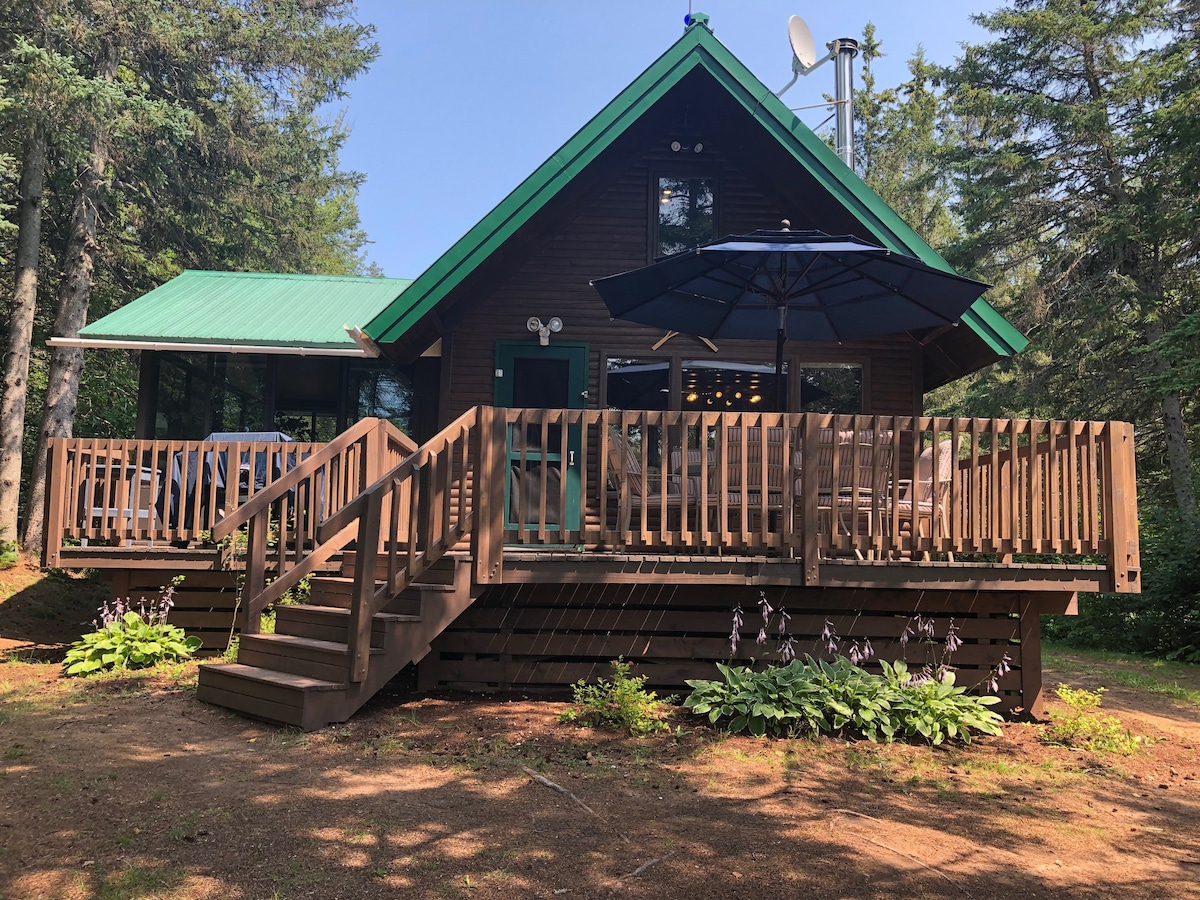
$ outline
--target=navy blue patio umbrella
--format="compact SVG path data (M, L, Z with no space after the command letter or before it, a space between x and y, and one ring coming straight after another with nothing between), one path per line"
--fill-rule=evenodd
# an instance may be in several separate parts
M783 394L782 367L784 342L790 337L808 341L842 342L896 333L920 331L955 324L990 285L931 267L924 262L849 235L834 236L820 231L783 230L760 230L744 235L730 235L695 249L668 256L642 268L592 281L614 318L714 339L776 339L777 408L781 411Z

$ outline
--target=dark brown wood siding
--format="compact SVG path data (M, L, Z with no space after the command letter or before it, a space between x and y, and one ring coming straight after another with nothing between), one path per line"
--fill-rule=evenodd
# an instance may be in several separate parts
M596 163L605 172L593 189L577 199L568 220L492 271L493 277L485 284L476 283L454 309L442 420L448 422L474 404L492 404L496 341L537 341L524 327L529 316L561 316L566 328L553 339L590 344L589 404L594 407L601 401L599 378L605 356L712 358L737 361L774 363L774 341L720 341L717 355L695 338L680 334L657 351L651 349L663 331L611 319L589 280L646 265L651 259L651 205L656 175L680 164L680 156L671 151L669 129L636 159L616 152ZM828 362L857 363L864 366L864 414L911 414L919 411L919 388L913 341L905 336L842 345L791 341L786 349L791 368ZM736 233L776 226L790 213L754 183L737 160L729 159L718 147L707 146L699 157L685 160L687 171L708 170L718 177L717 234Z

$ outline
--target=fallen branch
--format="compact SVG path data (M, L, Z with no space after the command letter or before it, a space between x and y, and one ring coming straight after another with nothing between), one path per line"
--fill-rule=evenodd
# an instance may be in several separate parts
M925 869L937 875L956 887L967 897L973 897L962 885L939 870L908 853L874 839L868 835L859 835L859 837L874 845L903 857L915 863ZM836 808L829 811L833 813L839 813L872 821L881 824L888 824L881 819L846 808Z
M562 786L539 774L522 764L520 768L531 778L547 787L560 793L566 796L572 800L588 813L599 818L603 818L588 806L574 794Z
M605 818L593 810L579 798L566 788L543 776L524 765L518 767L535 781L551 789L564 795L570 799L585 811L609 825ZM628 843L629 839L622 833L617 832L618 836Z
M636 877L642 875L643 873L672 855L673 850L662 857L652 859L639 866L634 870L621 877L624 878Z

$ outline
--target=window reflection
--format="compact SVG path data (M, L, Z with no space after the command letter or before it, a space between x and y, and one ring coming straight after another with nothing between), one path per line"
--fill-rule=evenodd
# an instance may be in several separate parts
M709 360L695 360L683 362L682 409L718 412L761 411L774 411L776 402L776 381L775 367L771 365ZM787 366L785 362L784 369L784 401L786 410Z
M839 365L805 366L800 369L801 393L801 412L855 414L862 412L862 365Z
M663 176L658 179L657 203L658 207L656 256L663 256L692 249L715 238L714 213L715 178L710 177L693 177Z
M666 410L670 408L670 361L663 359L608 358L606 369L606 390L607 406L611 409L629 409Z

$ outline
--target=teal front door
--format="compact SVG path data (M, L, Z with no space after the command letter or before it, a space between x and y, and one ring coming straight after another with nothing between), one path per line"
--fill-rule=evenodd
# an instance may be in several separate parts
M526 423L522 426L510 425L507 443L506 529L517 529L522 521L526 530L538 528L544 499L547 530L580 531L580 499L581 430L578 425L568 426L564 456L561 425L551 425L544 430L540 424ZM557 409L581 409L587 406L588 345L558 342L546 347L530 342L497 342L494 393L494 406L508 408ZM565 483L565 505L560 485Z

